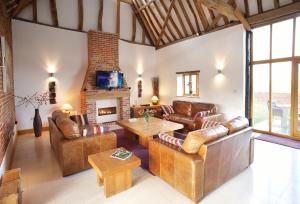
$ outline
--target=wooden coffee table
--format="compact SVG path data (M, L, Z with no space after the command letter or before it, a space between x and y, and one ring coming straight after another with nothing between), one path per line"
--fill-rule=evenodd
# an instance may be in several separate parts
M134 155L125 160L121 160L109 157L119 148L111 150L91 155L88 156L88 161L95 170L97 174L98 184L100 185L104 184L104 193L106 197L109 197L125 190L132 186L132 169L141 166L141 160Z
M126 130L138 135L139 139L139 144L144 145L142 146L148 147L149 140L152 140L154 135L156 135L160 133L167 133L173 136L173 131L181 129L184 127L182 124L177 123L157 118L153 117L151 117L148 123L142 118L136 118L125 120L117 121L117 124L122 127Z

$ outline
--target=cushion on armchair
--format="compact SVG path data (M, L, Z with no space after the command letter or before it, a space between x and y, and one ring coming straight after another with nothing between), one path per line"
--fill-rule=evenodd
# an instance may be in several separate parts
M184 140L177 138L171 136L165 133L159 133L159 135L158 135L160 139L166 142L174 145L178 147L182 147L182 143L183 145Z
M79 127L81 136L85 137L92 136L100 135L104 133L105 132L105 128L103 126L99 125L90 125L86 126L81 126Z
M209 115L210 113L210 111L200 111L198 112L197 112L193 118L195 120L199 117L204 117Z
M189 133L188 134L182 146L183 150L187 153L193 154L198 153L199 150L202 144L212 141L216 139L227 135L228 131L229 130L225 127L221 125L217 125L217 126L210 128L205 128L207 129L193 131Z
M80 134L78 125L69 118L62 115L56 119L56 124L57 126L63 134L66 139L73 139L77 138L81 136Z
M235 133L236 132L249 126L249 120L247 118L240 116L231 120L226 123L223 124L225 127L229 129L229 134Z
M70 116L71 121L72 120L80 126L89 125L88 118L87 119L87 114L82 114L84 115L74 115Z
M161 107L165 115L169 115L175 113L175 112L172 105L162 105Z

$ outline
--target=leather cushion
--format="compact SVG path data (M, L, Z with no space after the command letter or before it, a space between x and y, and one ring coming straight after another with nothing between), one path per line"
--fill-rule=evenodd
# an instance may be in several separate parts
M175 112L175 113L190 117L191 115L191 110L192 106L191 102L183 101L174 101L173 104L173 108Z
M52 118L56 123L57 118L60 116L68 117L66 116L68 115L64 113L60 110L55 110L52 114Z
M229 134L235 133L236 132L249 126L249 120L247 118L240 116L238 117L233 119L224 124L223 125L229 129Z
M82 114L84 115L74 115L70 116L70 119L76 123L80 126L88 125L89 124L87 116L87 114Z
M221 125L218 125L214 127L201 130L194 131L189 133L184 141L183 145L182 146L183 150L187 153L193 154L198 153L198 152L203 144L214 140L221 137L226 136L228 132L228 129L225 127Z
M80 133L78 125L73 121L70 118L62 116L59 116L56 121L56 124L57 126L63 134L65 139L73 139L77 138L81 136Z

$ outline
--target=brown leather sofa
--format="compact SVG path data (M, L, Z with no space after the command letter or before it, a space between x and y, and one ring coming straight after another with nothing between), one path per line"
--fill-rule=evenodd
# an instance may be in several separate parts
M252 129L250 126L232 134L227 135L212 141L203 144L201 147L199 152L195 154L189 154L175 146L158 139L150 141L149 146L149 150L150 160L149 164L150 170L154 175L158 176L194 202L198 202L205 196L230 179L238 174L249 166L253 161L254 140L252 138Z
M111 132L105 133L100 136L81 137L74 139L65 139L64 135L58 128L52 118L48 118L49 125L50 139L51 146L59 163L63 176L65 176L81 171L85 169L92 168L88 162L88 155L97 153L116 148L117 142L117 138L115 133Z
M204 120L208 121L212 121L221 122L223 118L223 115L217 113L217 109L215 105L213 104L196 102L180 101L173 101L173 108L175 113L165 116L165 119L178 123L180 123L184 125L184 129L188 131L192 131L194 130L201 129ZM210 114L207 116L194 118L195 115L201 111L210 111Z

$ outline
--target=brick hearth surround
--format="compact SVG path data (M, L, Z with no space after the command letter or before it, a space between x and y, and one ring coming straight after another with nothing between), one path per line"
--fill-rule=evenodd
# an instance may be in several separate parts
M120 109L120 119L126 119L130 118L130 91L126 83L126 80L124 80L124 88L110 91L106 90L102 90L96 89L96 74L95 76L97 70L117 71L121 71L119 64L119 36L115 34L101 32L91 31L88 34L88 67L85 78L83 86L81 92L81 113L87 113L88 118L91 123L96 123L96 100L102 99L115 98L119 99Z
M8 46L6 50L7 55L9 75L12 80L12 86L5 94L3 91L3 83L2 68L0 68L0 164L2 161L5 153L9 142L13 134L13 130L15 121L15 109L14 96L13 77L13 73L12 50L12 40L11 19L10 21L5 12L5 8L4 1L0 1L0 35L5 37L8 43Z

